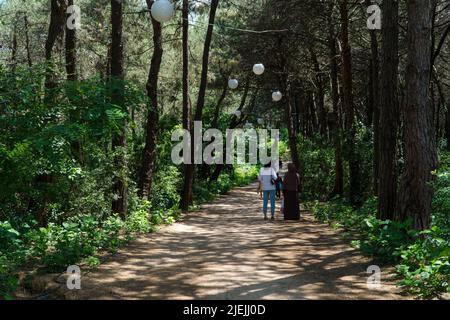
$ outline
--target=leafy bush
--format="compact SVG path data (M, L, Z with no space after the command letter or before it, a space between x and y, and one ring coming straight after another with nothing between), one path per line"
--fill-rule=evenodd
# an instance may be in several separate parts
M52 238L48 239L52 246L49 253L44 257L43 262L48 270L59 272L63 268L78 262L84 257L88 257L93 255L99 250L103 249L112 251L116 250L121 243L119 235L123 227L123 222L116 216L112 216L103 222L98 221L94 216L86 216L79 218L71 219L59 226L52 224L48 227L52 232Z
M302 137L299 138L299 151L300 161L303 165L302 171L303 187L304 191L302 197L308 200L315 200L313 199L325 200L330 192L332 191L334 183L334 152L333 148L327 145L321 137L317 136L309 139ZM323 173L327 171L327 175Z
M372 216L365 219L366 227L361 231L364 236L360 243L360 249L367 254L369 254L388 262L396 262L399 260L401 249L406 245L411 242L416 232L410 229L411 221L406 221L401 223L389 221L382 221L377 219L373 216Z
M298 138L298 146L300 161L302 165L302 170L304 190L302 197L305 201L315 201L313 200L325 201L329 200L329 196L334 189L335 169L335 150L329 139L324 139L323 135L317 134L311 137L305 137L301 135ZM372 188L373 160L373 156L372 131L359 123L357 127L355 143L353 147L358 160L360 172L360 180L366 182L361 186L362 190L363 202L371 195ZM350 156L349 144L345 143L345 137L342 137L342 156L345 162ZM344 164L344 190L347 195L349 191L348 180L348 167Z
M402 250L401 255L402 260L397 268L398 272L404 279L399 283L407 290L424 298L436 297L446 293L450 293L450 153L442 153L441 158L441 166L437 175L437 179L434 185L435 191L433 201L432 216L433 216L431 229L422 233L415 243Z
M399 285L409 292L424 298L430 298L437 297L450 290L450 242L448 220L450 209L448 200L450 195L446 187L440 188L444 182L441 175L436 185L438 189L435 195L433 203L433 226L430 230L420 233L411 229L411 221L399 222L377 220L376 215L376 198L369 199L359 210L355 210L344 202L341 198L325 203L314 202L309 204L310 208L316 219L336 227L340 227L352 233L358 239L353 241L354 245L361 249L364 253L375 257L385 262L397 262L397 272L401 279Z
M397 271L403 278L400 284L405 287L407 291L418 295L424 298L430 298L438 296L444 293L450 293L450 240L441 238L442 232L439 228L434 227L430 230L422 233L422 237L417 240L414 244L401 251L401 262L397 267Z
M125 230L128 232L148 233L153 231L153 227L151 223L149 215L151 203L146 201L141 204L139 208L131 213L127 218L125 225Z
M18 264L24 260L24 252L20 248L22 242L19 237L19 232L13 228L9 222L0 222L0 297L2 296L7 299L11 298L10 293L16 289L17 285L17 279L11 274Z
M233 167L232 171L229 174L228 172L222 173L217 181L199 181L194 184L193 189L195 203L198 204L204 203L213 200L218 195L222 195L226 194L234 187L247 185L252 182L256 181L259 174L258 168L250 165L238 165Z

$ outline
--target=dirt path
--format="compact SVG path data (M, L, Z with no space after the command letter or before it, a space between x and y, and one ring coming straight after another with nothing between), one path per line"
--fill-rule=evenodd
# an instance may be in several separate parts
M272 222L263 221L258 197L255 192L256 186L252 186L236 189L227 196L220 197L213 203L203 206L202 211L191 214L181 222L165 228L156 233L141 237L105 262L98 270L82 277L82 290L77 292L77 298L88 299L297 299L402 299L394 285L385 283L381 289L368 290L366 270L372 263L338 237L338 231L331 230L328 226L316 223L311 216L305 213L302 222L286 222L279 220Z

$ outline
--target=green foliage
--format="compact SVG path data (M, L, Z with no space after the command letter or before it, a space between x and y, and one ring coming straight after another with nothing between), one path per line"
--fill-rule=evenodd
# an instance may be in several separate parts
M204 203L213 200L218 195L222 195L226 194L234 187L247 185L252 182L256 181L259 173L258 168L250 165L239 165L232 168L231 172L222 173L217 181L200 181L193 186L194 197L196 204Z
M150 220L150 207L151 205L149 201L145 201L134 211L128 216L125 225L125 231L130 232L148 233L154 230Z
M304 192L302 196L305 199L312 200L317 199L324 200L333 189L334 181L334 151L332 147L328 146L322 137L316 135L316 137L309 139L302 137L299 138L299 148L300 162L304 164L302 170L303 186ZM327 175L323 173L327 171Z
M366 225L362 232L365 236L363 240L360 243L360 249L367 254L369 254L381 259L382 261L391 262L395 262L399 260L400 252L403 247L412 241L415 231L410 229L411 221L406 221L401 223L389 221L383 221L376 219L373 215L364 220Z
M338 199L325 203L313 202L308 204L316 219L347 231L356 239L352 243L364 252L384 262L397 263L397 272L401 279L399 283L405 290L424 298L438 297L444 293L450 292L450 237L449 216L450 212L448 174L438 174L438 179L435 185L436 190L433 202L433 228L421 233L410 229L411 221L401 222L383 221L376 219L376 198L370 198L359 210L355 210L342 199Z
M431 229L422 233L416 242L402 250L401 255L402 260L397 268L398 272L404 279L399 283L404 286L407 290L424 298L436 297L446 293L450 293L450 153L441 153L441 165L437 175L437 179L434 185L435 193L433 199L432 220L433 225Z
M97 253L104 250L114 252L133 234L152 232L157 225L173 223L179 216L180 187L182 183L181 169L169 165L172 145L170 132L179 124L176 117L166 116L161 118L157 149L158 155L149 202L143 201L138 197L136 187L144 142L144 128L130 120L130 131L126 132L129 143L129 149L110 150L111 138L127 115L122 109L109 103L108 84L98 79L89 79L79 83L67 83L52 90L52 102L47 104L43 98L46 93L41 85L45 69L40 65L32 69L18 70L13 78L10 73L0 70L0 109L0 192L0 297L10 298L17 286L16 272L26 264L41 265L46 271L60 272L72 264L82 263L94 267L99 264ZM227 193L233 186L246 184L256 178L256 169L249 167L238 167L231 172L223 174L217 182L205 182L199 179L197 203L212 199L215 195ZM113 183L116 176L122 177L128 185L129 213L125 221L111 213L111 204L113 197ZM136 110L142 109L146 102L141 88L133 83L125 83L125 100L128 108ZM115 158L120 154L129 165L126 170L116 170Z
M279 155L281 159L283 159L289 156L288 153L288 145L286 141L280 140L279 143Z
M431 298L439 296L445 293L450 293L450 243L449 238L445 239L441 237L443 231L435 226L430 230L423 232L418 240L413 244L401 251L401 262L397 267L397 272L404 278L399 282L406 290L423 298Z
M327 203L320 204L316 202L312 208L312 212L317 219L350 232L357 236L359 240L353 241L353 244L358 247L365 253L369 255L374 256L388 262L394 262L398 260L402 246L410 242L413 233L409 228L411 224L409 221L401 223L378 220L375 215L376 211L376 198L370 198L359 210L355 210L340 199L335 199Z
M49 225L51 232L53 238L47 239L52 245L50 252L44 257L43 262L49 271L60 271L69 265L75 264L85 257L93 256L99 249L104 249L114 251L120 243L119 233L123 226L123 222L117 217L112 216L103 222L98 221L92 216L86 216L78 219L70 219L61 226Z
M319 134L309 137L305 137L300 135L298 139L298 148L302 170L304 189L302 197L305 201L311 201L315 200L324 201L328 200L330 195L334 188L335 170L335 150L332 143ZM371 186L373 162L372 132L361 125L359 125L356 132L355 149L355 154L358 158L358 162L360 171L360 180L362 182L361 190L365 201L371 194ZM342 155L344 159L348 159L350 153L346 142L342 144ZM348 167L344 164L344 181L348 183ZM349 185L344 184L346 195L349 191Z
M19 236L19 232L13 228L9 222L0 222L0 298L2 296L6 299L11 299L10 293L14 291L17 287L17 278L12 275L11 273L19 262L23 261L24 257L24 251L19 249L22 242Z

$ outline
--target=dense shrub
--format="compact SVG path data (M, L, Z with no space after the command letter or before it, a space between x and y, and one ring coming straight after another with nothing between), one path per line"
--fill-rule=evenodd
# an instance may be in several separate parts
M334 152L333 148L327 145L321 137L318 136L311 139L307 139L302 137L299 138L299 150L300 160L303 165L302 172L304 194L301 196L305 199L310 200L316 199L325 200L330 192L332 191L334 183Z
M415 243L402 250L401 255L402 260L397 269L399 273L403 278L400 284L413 293L425 298L435 297L447 292L450 293L450 153L442 153L440 170L437 174L437 179L434 185L435 189L435 193L433 199L433 207L432 211L433 215L432 226L430 230L423 232Z
M376 219L375 215L376 211L376 198L371 198L365 203L361 209L357 210L348 205L341 199L336 199L327 203L320 203L316 202L311 208L315 218L323 222L326 222L335 227L342 228L356 236L358 240L353 241L353 244L361 249L364 253L381 259L385 261L398 261L402 246L408 244L414 234L409 230L410 222L398 223L390 221L383 221Z
M326 203L313 202L309 204L310 208L316 219L336 227L345 228L355 239L352 243L366 254L386 262L392 262L397 264L397 272L401 279L399 283L405 290L424 298L438 297L442 294L450 291L450 230L448 225L450 210L448 200L450 196L446 187L441 190L443 176L439 176L433 203L433 226L430 230L420 233L410 228L412 222L408 221L403 222L383 221L377 219L375 214L376 210L376 199L371 197L361 209L355 210L339 198Z
M221 175L217 181L199 181L195 183L193 187L194 197L196 204L200 204L214 199L216 195L223 195L228 193L233 187L246 185L257 180L259 172L258 168L250 165L237 165L232 168L231 172L226 172Z
M413 244L401 251L401 262L397 267L397 271L403 278L399 283L408 291L424 298L430 298L438 296L444 293L450 293L450 243L449 239L441 238L442 230L435 226L430 230L422 233L420 238Z
M298 141L298 147L302 171L304 190L302 197L305 201L319 200L324 201L328 200L330 195L334 188L335 168L335 150L329 140L318 134L312 137L299 136ZM360 180L363 182L361 186L362 195L367 199L370 195L372 190L373 153L372 142L372 131L359 124L354 148L358 159L360 174ZM343 137L342 144L342 156L344 160L348 158L349 148ZM348 183L348 168L344 163L344 180L346 183L344 187L347 195L349 191Z

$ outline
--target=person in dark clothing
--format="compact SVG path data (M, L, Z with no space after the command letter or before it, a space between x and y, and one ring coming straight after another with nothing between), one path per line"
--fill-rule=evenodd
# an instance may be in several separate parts
M300 210L298 196L300 181L300 177L294 164L290 163L288 166L288 171L285 176L283 182L284 206L284 214L285 220L300 220Z

